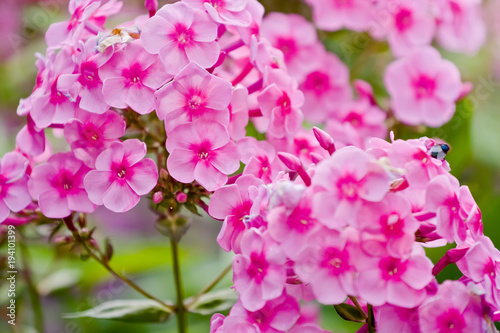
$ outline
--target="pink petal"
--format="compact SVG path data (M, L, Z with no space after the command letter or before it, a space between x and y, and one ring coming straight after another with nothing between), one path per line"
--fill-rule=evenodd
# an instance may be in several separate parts
M74 191L70 194L67 197L68 208L73 211L83 212L86 213L90 213L94 211L96 207L89 199L89 195L87 193L84 189L79 189L81 190Z
M146 158L133 165L133 167L129 169L132 173L132 177L127 178L127 182L130 186L134 192L135 192L139 195L145 195L148 193L156 186L158 178L158 170L156 164L152 159Z
M209 68L213 66L217 61L219 57L220 51L219 43L215 42L196 42L189 46L185 48L185 51L188 59L195 62L204 68Z
M234 208L242 205L243 203L240 193L239 187L235 184L231 184L223 187L214 192L210 199L209 209L209 213L212 217L220 219L225 219L228 215L232 215L233 210Z
M62 218L70 215L71 212L68 206L67 198L60 195L58 191L54 190L50 190L41 194L39 197L39 205L43 215L49 218Z
M89 199L95 204L99 205L103 205L103 198L104 194L112 184L111 176L111 172L107 171L101 171L93 170L86 175L84 179L84 186L88 194Z
M197 164L194 170L194 177L203 187L209 191L214 191L219 188L225 185L227 181L227 176L222 173L215 168L209 163L204 162L200 161Z
M105 207L114 212L120 213L121 212L125 212L131 209L136 206L140 199L140 196L135 193L126 182L114 181L104 194L102 201Z
M196 165L196 162L193 162L193 160L198 157L190 150L178 149L174 149L170 154L167 160L167 168L171 176L178 181L184 183L191 183L195 178L194 174Z
M105 102L111 106L118 108L126 108L127 104L125 100L127 94L126 81L122 78L110 78L105 80L104 79L103 88L103 93Z

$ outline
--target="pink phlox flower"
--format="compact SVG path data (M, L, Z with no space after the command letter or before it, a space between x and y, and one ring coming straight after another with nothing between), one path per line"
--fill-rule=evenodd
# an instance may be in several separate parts
M451 119L455 111L455 102L460 95L462 87L459 69L450 61L442 59L438 51L430 47L426 47L413 52L407 56L397 60L387 67L384 77L385 84L392 98L391 102L395 116L402 122L408 125L417 125L422 124L433 127L439 127Z
M252 137L246 137L238 141L237 145L241 155L241 160L245 165L243 172L243 174L251 174L267 183L272 183L279 171L282 170L282 166L276 156L276 152L273 146L268 141L259 141Z
M46 140L44 130L37 128L32 119L30 115L28 115L27 120L27 124L23 126L16 136L16 147L24 154L29 157L37 156L44 153L45 149L48 144L48 140Z
M123 142L112 142L109 148L100 153L97 158L95 164L96 170L90 171L84 180L85 188L89 194L89 199L97 205L103 205L108 209L114 212L125 212L136 206L142 196L147 194L156 186L158 178L158 170L156 164L152 159L144 158L147 151L146 144L136 139L130 139Z
M241 85L237 85L233 90L231 102L228 107L230 116L229 118L228 131L231 138L236 141L240 140L246 136L246 127L249 121L248 104L248 91L245 87Z
M84 178L90 170L88 167L79 160L75 158L72 152L66 153L58 153L51 156L46 163L37 166L33 169L28 184L29 191L33 199L37 200L43 215L50 218L61 218L69 216L72 211L79 212L89 213L94 211L96 207L89 199L89 195L84 187Z
M303 108L305 118L309 121L315 123L320 123L324 121L329 117L328 113L348 102L352 97L352 92L349 83L349 71L346 65L342 63L337 56L324 50L324 47L318 47L318 51L316 55L319 59L315 60L312 67L309 70L299 81L300 83L299 88L304 93L305 99Z
M463 207L462 200L463 196L469 200L470 192L466 186L460 187L458 180L450 174L445 174L435 177L429 184L426 193L426 209L437 214L437 227L436 232L450 243L454 241L461 243L465 241L467 236L467 226L466 222L469 215L468 206Z
M214 121L219 123L226 127L229 123L230 114L228 110L232 97L232 85L227 81L209 73L194 62L191 62L170 82L155 93L158 118L165 120L165 127L168 134L180 124L195 121L199 119L206 121Z
M314 62L310 61L310 55L319 44L316 32L314 26L303 17L296 14L287 14L274 12L265 16L262 22L260 30L260 35L270 41L272 46L282 51L284 56L285 62L292 76L299 75L308 69Z
M219 57L220 47L216 41L217 35L217 25L208 18L207 14L198 9L194 9L184 2L178 2L173 4L168 4L164 6L152 17L144 23L141 36L141 40L147 52L154 54L158 54L165 67L166 71L170 74L175 75L179 72L192 61L204 68L210 68L215 64Z
M144 114L149 113L155 109L154 94L159 87L172 78L172 76L166 73L161 62L157 56L145 52L139 41L135 41L127 45L119 51L115 52L109 61L99 69L99 74L103 82L103 90L104 100L111 106L123 109L129 107L140 114Z
M372 22L370 20L370 11L372 6L371 1L361 0L335 0L331 1L327 0L307 0L306 2L312 7L313 13L313 20L319 29L330 31L336 31L345 28L352 30L359 31L365 30L370 26L366 23Z
M182 0L194 8L206 11L215 22L226 25L242 26L245 27L249 26L252 20L252 16L247 9L247 0Z
M241 253L240 244L243 231L249 227L247 221L250 217L250 210L253 204L250 195L251 191L258 191L258 187L264 184L261 180L256 178L252 175L243 175L238 178L234 184L227 185L216 190L211 198L209 208L209 214L215 218L224 220L222 227L217 238L217 240L222 249L228 252L231 250L236 253Z
M225 321L237 323L246 323L258 329L254 332L265 333L279 333L288 331L296 322L300 315L300 306L297 300L284 293L279 297L267 302L264 307L257 311L253 312L247 311L242 305L241 301L239 301L234 305ZM221 332L226 333L235 332L237 331L223 331Z
M122 4L121 2L114 0L109 1L102 5L100 0L71 0L69 3L69 12L71 16L69 20L61 22L53 23L48 29L45 36L45 40L49 46L55 46L67 42L74 45L79 39L84 39L97 33L103 26L108 16L115 14L120 11Z
M415 233L419 227L418 221L413 217L410 204L403 195L395 193L388 193L382 202L376 203L366 203L361 209L358 216L358 225L361 230L361 245L366 252L378 256L383 256L387 255L395 257L403 257L409 254L415 241Z
M96 47L96 37L91 37L84 43L80 41L79 49L80 53L75 58L77 68L75 74L65 74L60 76L57 85L57 89L62 92L67 93L73 89L77 89L80 97L79 107L90 112L101 114L108 110L109 106L105 101L102 90L103 84L98 70L109 60L113 53L113 48L109 48L103 53L97 52Z
M426 137L418 140L409 140L405 141L401 140L397 140L392 144L388 150L388 155L391 165L397 168L402 168L406 170L405 177L412 188L425 189L430 181L439 174L445 174L449 172L449 165L445 160L441 160L431 157L428 149L425 145Z
M483 332L482 327L483 316L479 297L473 295L464 284L458 281L453 281L447 280L440 286L436 295L427 299L419 308L419 317L420 331L432 333L453 332Z
M388 303L397 306L407 308L413 308L421 304L425 299L427 295L426 286L433 280L432 269L433 265L429 258L427 258L421 245L415 243L412 253L408 256L404 258L397 258L389 256L379 257L369 257L362 255L355 259L359 274L357 284L359 296L367 302L375 306L379 306Z
M440 7L440 12L438 18L438 23L437 38L440 45L453 52L463 52L472 55L476 54L484 43L487 35L487 30L482 17L481 1L472 0L443 0L437 2Z
M319 191L315 196L313 202L313 210L319 221L329 228L341 228L347 225L353 225L356 221L359 210L363 201L377 202L381 201L389 189L389 179L381 166L366 153L358 148L350 146L339 149L328 159L324 160L318 164L311 182Z
M315 297L321 304L340 304L350 295L356 295L355 284L356 270L354 265L355 255L359 235L355 229L349 228L343 232L327 229L323 227L311 234L304 243L304 246L295 259L294 269L300 279L303 283L310 284Z
M235 287L239 294L239 299L243 307L249 311L253 312L262 309L267 301L275 299L281 296L283 292L286 280L286 270L284 266L286 258L275 241L271 239L267 233L262 234L256 229L252 228L244 231L241 240L241 253L235 255L233 262L233 279Z
M26 172L28 164L28 160L20 154L15 152L9 152L2 157L0 161L0 223L6 220L11 211L14 212L18 212L27 207L32 201L27 185L28 179Z
M390 1L386 1L384 5L375 12L383 15L384 10L389 11L391 16L391 22L386 31L389 44L393 53L398 57L404 56L422 47L430 44L434 36L436 25L428 4L426 1L405 0Z
M60 76L66 74L73 74L75 65L72 59L72 50L67 46L56 52L50 49L47 56L48 66L46 74L40 86L32 96L31 102L32 104L29 112L33 120L38 128L45 128L52 124L65 124L69 119L73 118L77 107L75 100L75 91L70 90L66 92L61 91L58 87L58 81Z
M250 42L250 56L249 58L251 62L258 71L263 74L268 66L272 68L278 68L282 69L286 71L287 67L284 60L284 56L282 51L272 46L270 42L266 39L261 37L259 40L256 36L252 36Z
M277 205L270 209L266 217L268 224L268 231L272 238L279 243L281 248L288 258L294 259L300 251L303 244L307 244L306 239L311 233L320 228L320 226L312 212L312 204L313 190L307 190L296 205Z
M356 101L347 101L338 107L333 117L327 120L327 132L332 135L339 148L345 145L353 145L363 149L366 147L368 140L374 137L385 138L387 135L387 126L384 121L387 117L387 113L382 110L378 107L370 104L369 100L365 99L361 99Z
M268 134L277 138L292 136L298 131L302 124L303 118L303 114L301 108L304 102L304 95L298 88L297 82L281 69L272 69L267 66L264 78L264 83L265 89L261 91L257 97L258 103L264 117L269 121Z
M126 124L122 117L116 112L110 110L100 115L92 113L80 109L77 110L75 119L69 122L64 128L64 136L76 157L82 161L91 168L95 168L95 161L98 155L104 150L110 147L111 143L117 141L125 132Z
M225 185L227 181L227 176L238 170L240 157L236 144L230 140L228 132L224 126L214 121L197 120L192 123L181 124L175 128L169 133L166 144L167 149L170 154L167 161L167 168L172 177L178 181L184 183L189 183L195 180L208 190L213 191Z

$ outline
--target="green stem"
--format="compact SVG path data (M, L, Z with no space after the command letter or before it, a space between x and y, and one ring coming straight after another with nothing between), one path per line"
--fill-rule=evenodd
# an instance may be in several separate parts
M44 331L44 322L42 308L40 298L36 287L32 280L31 275L29 255L28 248L24 242L23 234L18 229L19 239L19 243L21 250L21 261L22 261L24 277L27 284L34 315L34 320L35 326L38 332L43 333Z
M186 310L183 303L183 294L181 276L179 261L178 244L176 240L171 236L171 241L173 261L173 265L175 284L177 299L177 308L176 306L177 313L178 333L187 333L186 324L185 312Z
M368 332L370 333L374 333L376 332L375 325L374 314L372 305L368 304L367 303L368 317L367 322L368 328Z
M195 303L199 298L213 289L232 269L232 263L226 267L214 280L203 289L196 295L195 295L187 306L189 308L190 305Z
M118 273L109 265L107 261L100 258L89 248L84 239L83 239L74 225L71 217L68 217L63 219L63 220L68 228L72 233L74 238L80 243L87 253L89 255L96 261L100 264L112 275L117 279L122 281L136 291L142 295L147 298L155 301L161 305L166 309L173 312L175 308L169 305L157 298L148 293L126 277Z
M358 311L362 314L365 319L368 319L368 316L364 310L361 306L356 297L352 296L348 296L348 297L353 303Z

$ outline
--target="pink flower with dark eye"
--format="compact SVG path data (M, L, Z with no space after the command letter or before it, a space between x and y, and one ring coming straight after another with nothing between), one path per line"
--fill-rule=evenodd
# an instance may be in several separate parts
M480 332L488 332L482 329L483 325L483 314L479 297L473 296L466 286L462 282L449 280L440 285L436 295L427 299L425 303L420 306L419 311L419 315L420 331L428 333L457 333Z
M307 240L303 242L304 246L296 258L294 269L301 281L311 285L315 297L320 303L327 304L341 304L347 297L347 295L355 295L355 288L354 290L356 272L354 264L353 246L357 245L357 233L353 228L341 233L335 230L331 230L323 228L314 232Z
M319 221L329 228L340 228L350 224L354 224L357 218L357 214L363 201L378 202L382 200L389 189L389 180L382 168L363 151L354 147L346 147L336 151L330 158L319 163L315 171L312 182L320 191L315 196L313 200L313 210Z
M370 15L370 11L372 6L371 1L361 0L307 0L306 2L312 7L313 13L313 19L318 28L327 31L336 31L345 28L357 31L365 30L368 26Z
M238 141L238 146L241 156L241 160L245 165L243 172L243 174L251 174L267 183L271 183L282 169L282 165L276 157L276 150L268 141L259 141L252 137L246 137Z
M31 197L28 191L27 183L28 179L25 172L28 165L28 160L20 154L15 152L11 152L4 155L0 162L0 223L4 221L9 215L11 211L18 212L28 206L32 201Z
M486 39L487 31L485 24L482 17L482 12L481 1L469 0L442 0L438 2L439 7L437 38L440 45L453 52L462 52L473 55L477 52L484 43Z
M93 113L102 114L109 108L108 104L104 101L104 97L102 91L103 83L99 75L98 69L106 63L113 54L113 48L108 48L103 54L96 51L96 37L91 37L85 43L80 42L79 48L80 52L77 57L77 70L75 74L65 74L60 76L57 85L57 89L62 92L67 93L73 89L79 92L80 99L79 106L83 109Z
M99 154L110 146L112 142L117 141L125 132L126 124L122 117L116 112L110 110L101 115L99 115L79 109L76 113L76 118L64 126L64 136L76 157L85 163L89 167L94 168L96 159Z
M384 78L385 83L392 99L392 105L395 116L402 122L409 125L416 125L423 124L433 127L439 127L451 119L455 111L455 102L459 97L462 87L459 71L454 64L447 60L442 59L438 51L429 47L413 52L405 58L397 60L388 66Z
M208 68L214 65L219 57L220 48L218 44L215 40L217 37L217 25L209 19L205 13L197 9L194 9L183 2L179 2L172 4L168 4L162 7L155 15L145 22L142 30L141 39L145 49L150 53L155 54L159 54L160 58L169 74L175 75L190 62L194 61L204 68Z
M103 205L110 210L114 212L124 212L129 210L136 206L141 196L148 194L157 185L158 175L157 166L153 160L145 157L147 150L144 143L136 139L130 139L123 142L113 142L108 149L104 150L97 158L95 164L96 169L88 173L84 180L85 188L89 194L90 200L98 205Z
M319 123L325 121L328 117L332 110L337 108L350 100L352 93L349 84L349 71L346 65L342 63L338 57L331 53L327 52L319 47L317 56L318 58L312 63L314 64L300 81L300 90L304 93L305 99L303 108L305 118L312 122Z
M226 25L242 26L245 27L250 24L252 17L248 10L246 10L247 0L182 0L186 3L197 9L206 10L210 16L215 22Z
M377 307L374 310L376 314L377 329L383 332L414 333L420 333L418 319L418 308L412 308L410 309L398 307L386 304L385 306Z
M103 93L105 101L111 106L118 108L125 108L129 107L141 114L149 113L155 109L154 96L155 91L164 83L171 78L164 70L160 60L156 55L151 55L144 50L139 41L136 41L127 45L119 51L114 53L111 59L103 66L99 70L99 74L103 82Z
M257 97L258 103L263 115L269 122L268 134L277 138L289 137L293 135L298 131L302 124L303 118L303 114L300 109L304 102L304 95L298 88L297 82L293 79L285 72L279 69L272 69L267 67L268 71L265 74L264 80L265 88Z
M240 244L243 231L247 228L246 219L250 214L250 210L253 203L250 197L250 190L258 191L258 187L265 183L251 175L243 175L238 178L234 184L227 185L216 190L210 199L209 214L215 218L224 220L222 227L216 240L223 249L228 252L232 250L236 253L240 253Z
M195 63L193 61L183 69L174 79L155 93L158 117L164 120L167 133L170 133L177 125L202 119L211 121L215 121L225 126L229 124L229 114L228 107L230 104L232 96L232 87L229 82L221 78L212 75Z
M91 169L75 158L72 152L55 154L48 159L47 163L36 166L33 170L28 185L31 196L37 201L44 216L51 218L62 218L70 215L72 211L79 212L89 213L94 211L96 207L89 199L87 192L84 187L84 178Z
M238 170L240 156L236 146L230 139L227 130L220 124L213 121L198 120L191 123L181 124L175 128L169 133L166 144L167 149L170 153L167 162L167 167L171 176L178 181L184 183L189 183L195 180L208 190L213 191L225 185L227 181L227 175L231 174Z
M233 279L236 289L240 296L240 300L244 308L250 311L257 311L264 307L267 301L275 299L282 295L285 286L286 278L286 270L284 266L286 259L285 255L279 249L278 244L271 239L268 235L260 233L257 229L252 228L245 231L241 239L241 253L234 256L233 263Z

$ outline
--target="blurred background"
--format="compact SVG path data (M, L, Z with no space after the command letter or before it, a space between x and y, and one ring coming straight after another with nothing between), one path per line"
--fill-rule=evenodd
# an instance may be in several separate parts
M473 83L474 89L466 100L459 102L455 116L448 124L438 129L412 128L395 128L396 138L441 137L453 147L447 157L454 175L465 185L469 186L483 214L484 232L493 239L495 246L500 247L500 232L498 225L500 208L500 0L484 0L484 17L488 26L488 41L476 56L459 55L441 51L444 57L454 62L461 71L463 80ZM23 261L29 263L31 278L41 296L46 333L119 332L174 332L177 328L173 319L164 324L122 324L105 320L81 319L62 319L64 313L81 311L113 299L139 299L139 295L122 283L114 280L102 267L90 260L84 262L65 248L48 245L49 226L24 226L22 238L18 237L17 263L21 268ZM14 137L26 120L15 115L20 98L29 96L36 78L35 52L45 53L44 33L51 23L68 19L67 0L0 0L0 7L0 114L0 156L15 148ZM174 300L175 296L169 240L155 230L155 217L144 202L129 213L121 215L99 210L90 217L90 227L97 226L97 239L110 238L115 250L112 266L158 298ZM195 294L214 278L231 262L232 258L218 247L216 239L221 224L205 216L193 219L192 227L181 243L181 259L185 293L187 297ZM351 69L351 77L364 79L372 84L379 99L387 96L382 83L383 70L392 59L387 44L372 40L369 36L348 31L319 34L328 50L337 54ZM33 313L26 284L19 279L17 283L17 323L16 327L6 324L7 285L3 271L0 282L0 332L37 332L33 327ZM339 318L332 307L321 308L323 328L335 332L355 332L360 325L346 323ZM263 0L266 11L296 12L310 18L310 10L305 3L297 0ZM142 0L126 0L122 15L113 18L106 24L109 28L145 12ZM189 333L208 332L210 316L189 314ZM460 278L460 272L452 265L439 275L439 280ZM434 263L444 254L446 248L428 250ZM229 275L215 289L228 288L231 284ZM6 262L3 243L0 261ZM61 135L56 131L53 136Z

